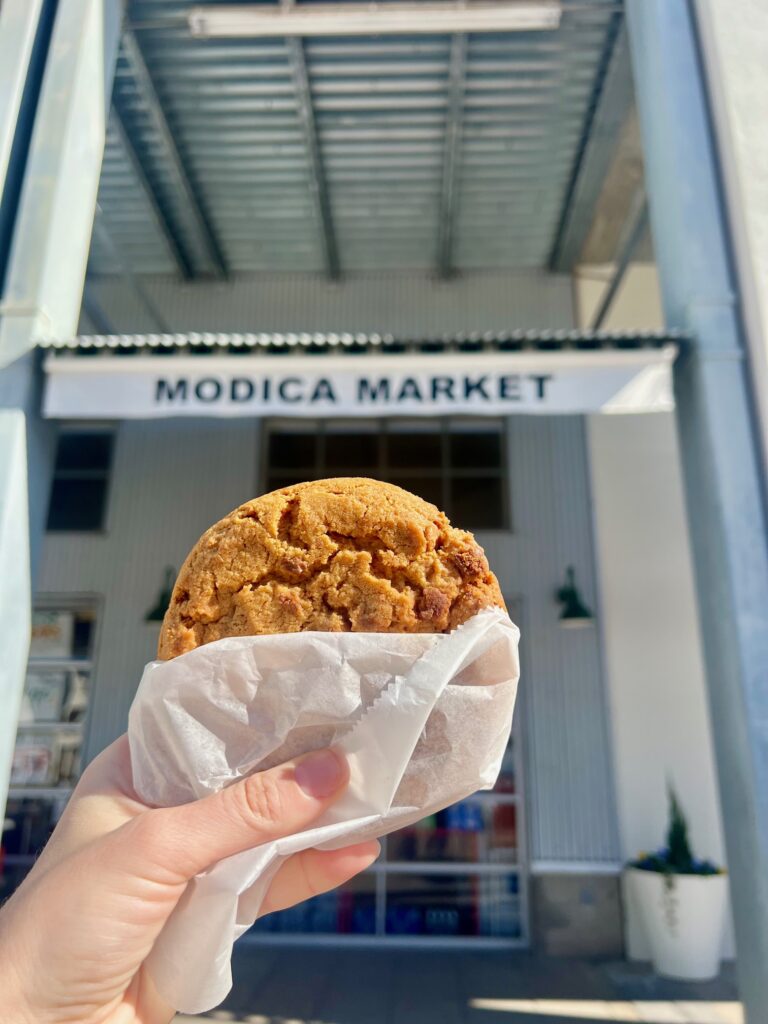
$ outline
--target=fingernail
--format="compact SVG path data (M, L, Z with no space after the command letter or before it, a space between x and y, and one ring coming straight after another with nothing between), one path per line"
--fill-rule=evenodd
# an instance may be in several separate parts
M336 792L342 784L346 776L346 768L339 755L330 750L324 750L311 753L299 762L295 770L295 778L300 787L310 796L316 798L326 798Z

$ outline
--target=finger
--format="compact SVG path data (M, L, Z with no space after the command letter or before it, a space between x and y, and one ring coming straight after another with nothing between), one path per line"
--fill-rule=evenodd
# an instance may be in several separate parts
M307 829L337 797L348 783L349 769L343 754L329 749L310 753L299 759L251 776L215 794L181 806L148 811L123 828L120 859L128 858L124 866L131 870L131 861L140 866L145 877L151 873L154 880L171 884L188 880L221 859L262 844Z
M378 841L368 841L357 845L330 851L311 849L292 855L280 869L271 884L260 911L260 916L290 907L302 901L337 887L369 867L378 857L381 849Z

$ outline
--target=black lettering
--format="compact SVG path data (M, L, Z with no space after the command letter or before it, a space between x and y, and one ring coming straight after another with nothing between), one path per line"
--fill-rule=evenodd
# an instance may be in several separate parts
M230 397L232 402L246 402L253 398L255 387L253 381L248 378L232 378L230 386Z
M422 401L422 395L417 381L413 378L408 377L404 379L402 383L396 399L399 402L408 399L414 399L420 402Z
M521 379L519 374L514 374L510 375L502 375L499 379L499 399L520 400L521 398L520 389Z
M432 400L435 402L440 395L444 395L448 400L453 401L454 397L453 391L455 384L455 380L450 377L433 377L431 381L431 388Z
M221 398L222 387L221 382L214 378L204 378L197 382L194 388L195 395L200 402L211 402L216 401Z
M163 400L174 401L187 401L188 381L183 378L179 379L172 385L167 379L159 378L156 383L155 400L158 403Z
M317 382L309 402L313 403L322 399L335 403L337 400L331 382L326 378L320 378Z
M464 396L467 400L472 394L476 392L482 396L485 400L489 400L490 396L485 389L488 378L485 375L478 378L474 381L470 378L464 377Z
M263 384L263 399L264 403L268 402L270 398L271 388L271 378L265 377Z
M368 378L363 377L358 379L358 387L357 400L359 404L368 401L376 402L381 396L385 402L388 402L390 397L390 382L388 378L381 378L377 381L372 383Z
M541 400L545 399L546 396L545 391L545 387L546 383L552 380L552 374L542 375L531 374L528 378L536 383L536 397Z
M280 381L278 385L278 393L281 400L285 402L295 403L302 401L302 393L289 394L286 389L290 385L296 385L301 387L303 383L302 379L294 377L289 377Z

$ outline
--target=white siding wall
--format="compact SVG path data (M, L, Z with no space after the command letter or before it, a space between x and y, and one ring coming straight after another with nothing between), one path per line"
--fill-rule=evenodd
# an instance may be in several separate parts
M578 417L518 418L509 420L510 482L514 532L479 533L507 596L522 598L524 641L524 704L531 856L536 860L611 861L618 853L597 630L575 633L560 629L554 593L568 564L574 564L587 601L594 602L593 558L583 419ZM123 423L119 426L107 529L105 536L49 535L46 540L40 589L43 593L92 593L102 598L102 616L88 752L92 756L125 728L127 712L144 663L152 657L158 629L143 622L144 615L156 600L166 564L178 568L190 546L207 526L258 490L258 422L210 420Z
M678 448L673 415L660 414L653 416L590 417L588 431L601 593L603 600L603 631L615 759L615 773L622 856L633 858L640 852L663 844L667 822L666 781L673 782L689 820L695 854L723 863L724 848L703 664L696 610L695 585L686 525ZM648 951L640 933L627 933L629 955L647 959ZM726 937L725 954L732 955L732 937Z
M561 629L555 592L562 583L567 565L575 566L578 585L589 607L596 609L591 513L583 417L540 417L510 417L509 448L513 530L504 547L481 536L506 593L522 595L522 643L524 732L528 770L529 847L534 869L546 870L546 862L573 861L612 863L616 860L618 849L608 733L601 664L599 629L572 631Z

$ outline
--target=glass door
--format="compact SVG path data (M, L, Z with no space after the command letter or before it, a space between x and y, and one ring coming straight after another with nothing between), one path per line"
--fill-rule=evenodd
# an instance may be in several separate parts
M519 700L512 733L494 791L482 792L383 839L381 856L370 869L338 890L317 897L297 907L258 920L250 935L269 935L271 941L363 944L367 942L448 947L461 945L523 947L529 944L527 852L521 742L523 715ZM506 599L512 620L519 624L522 610L520 600Z

